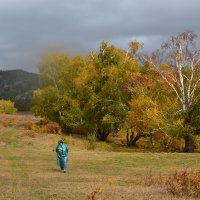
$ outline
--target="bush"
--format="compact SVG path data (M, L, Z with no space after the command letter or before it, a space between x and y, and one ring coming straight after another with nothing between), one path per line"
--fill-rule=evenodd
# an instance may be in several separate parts
M181 152L183 150L184 146L184 141L182 139L171 136L163 135L165 134L159 134L159 133L155 135L155 139L157 142L156 146L155 147L160 151L177 152Z
M88 142L87 147L88 150L94 150L96 147L96 136L93 134L88 134L87 138Z
M9 100L0 100L0 114L14 114L18 111L17 110L15 107L13 102Z
M104 142L98 142L98 146L97 147L103 150L108 151L112 151L113 150L113 146L111 144Z
M200 136L196 136L195 134L194 139L195 146L197 151L200 152Z
M185 195L187 196L200 197L200 172L194 172L190 171L183 170L185 171L176 171L167 178L166 182L167 190L174 195L184 196Z
M100 187L96 187L92 188L88 193L86 193L87 200L96 200L100 199L98 200L102 199L102 200L106 198L100 198L103 196L101 196L103 192L103 189Z
M31 130L37 133L42 133L43 131L42 127L40 127L42 126L36 123L34 123L33 125L32 123L30 130Z
M50 122L46 124L45 123L43 130L43 132L48 133L57 134L61 134L61 128L59 124L55 122Z
M72 134L80 135L81 136L85 136L86 138L87 134L87 131L83 128L79 127L81 128L73 128L72 130Z

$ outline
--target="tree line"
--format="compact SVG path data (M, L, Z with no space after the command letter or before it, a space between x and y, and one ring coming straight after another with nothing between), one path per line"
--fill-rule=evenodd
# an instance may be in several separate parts
M80 55L72 58L66 54L60 54L48 55L43 58L38 65L40 84L40 88L34 92L32 112L49 120L57 122L67 131L75 127L80 127L95 135L100 140L105 141L110 133L116 133L122 129L126 130L128 147L134 145L139 138L146 134L157 133L171 137L184 138L185 142L184 152L193 152L195 147L193 139L193 135L199 131L200 113L200 51L196 48L195 44L197 36L192 31L187 31L176 36L171 37L162 45L160 49L147 55L140 53L144 45L136 41L131 41L126 50L120 48L105 41L102 41L98 52L92 51L86 56Z

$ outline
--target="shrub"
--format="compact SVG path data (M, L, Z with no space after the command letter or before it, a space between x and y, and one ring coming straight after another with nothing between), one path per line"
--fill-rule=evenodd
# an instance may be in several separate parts
M103 189L100 187L95 187L93 188L87 193L86 194L87 199L90 200L99 200L97 199L101 200L99 199L104 200L106 199L104 198L100 198L103 192Z
M200 152L200 136L194 136L194 138L195 146L198 152Z
M82 136L87 136L87 131L83 128L73 128L72 130L72 134L76 134Z
M13 102L9 100L0 100L0 114L14 114L18 111L17 110L15 107Z
M87 147L88 150L94 150L96 147L96 138L95 134L88 134L87 138L88 142Z
M183 170L185 171L176 171L167 178L166 182L167 190L174 195L184 196L185 195L187 196L200 197L200 172L195 172L189 171Z
M36 123L34 123L31 125L31 129L29 129L37 133L42 133L43 131L42 127L40 127L42 126Z
M108 151L112 151L113 149L112 145L105 142L99 142L97 147L103 150Z
M182 139L171 136L166 135L162 134L159 134L159 133L155 135L155 140L157 141L156 148L160 151L177 152L181 152L183 150L184 144L183 140Z
M61 128L59 124L55 122L51 122L47 123L45 126L44 124L43 132L48 133L57 134L61 134Z

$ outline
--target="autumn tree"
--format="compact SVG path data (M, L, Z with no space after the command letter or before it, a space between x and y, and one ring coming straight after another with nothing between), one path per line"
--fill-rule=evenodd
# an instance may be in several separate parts
M128 104L131 95L126 86L128 85L131 80L131 75L138 70L138 64L136 59L135 54L138 50L140 48L140 44L138 42L134 42L130 43L128 50L126 51L109 44L104 41L101 44L99 52L96 53L92 52L90 56L92 60L94 66L93 71L94 73L92 78L91 74L85 87L90 87L91 91L91 97L88 101L85 108L86 116L87 121L90 121L94 127L98 139L102 140L106 140L107 136L113 131L118 131L128 109L129 109Z
M200 51L195 48L195 44L196 34L190 31L187 31L177 36L174 36L168 39L162 46L161 50L154 53L147 59L150 63L150 64L154 66L154 70L160 75L165 83L169 85L169 86L176 96L179 102L179 110L173 111L176 113L181 113L184 119L183 122L183 128L187 128L187 126L191 123L191 119L190 110L197 100L199 96L200 84ZM191 135L186 133L185 138L185 151L194 152L194 147Z
M125 122L127 129L127 142L128 146L132 146L136 145L136 143L141 137L145 137L150 136L151 133L159 132L163 132L163 127L167 124L170 119L171 114L177 106L177 102L173 100L174 96L169 89L167 85L164 84L158 75L153 72L150 68L141 67L140 72L132 76L132 85L128 88L131 92L131 99L129 103L129 110L126 115ZM129 133L131 129L131 134Z
M38 66L40 74L39 76L40 80L41 88L35 91L34 93L32 111L35 114L46 118L50 120L55 121L59 123L64 127L71 127L78 126L82 121L82 116L78 99L76 98L77 96L74 83L74 79L76 76L78 70L78 66L76 64L78 58L71 59L67 55L63 54L59 54L55 55L51 55L44 57Z
M107 42L103 41L98 52L91 52L88 57L82 56L71 58L65 55L53 55L45 57L39 64L40 77L41 83L41 89L34 92L33 106L32 111L36 114L58 122L69 127L75 127L82 126L90 132L95 132L98 139L106 141L108 135L113 131L117 132L119 129L129 108L128 102L130 101L131 94L127 87L127 86L131 84L131 76L138 71L138 63L136 57L136 52L143 46L136 41L130 42L127 51L108 44Z

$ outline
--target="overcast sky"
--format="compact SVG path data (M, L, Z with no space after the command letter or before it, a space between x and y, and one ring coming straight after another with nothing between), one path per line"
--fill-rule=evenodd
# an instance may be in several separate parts
M176 35L186 30L191 30L199 35L198 44L200 39L200 0L0 0L0 69L23 69L29 71L37 71L37 65L43 52L60 51L64 51L72 55L81 54L86 54L92 50L98 50L101 41L105 40L122 48L126 49L128 42L135 39L145 44L144 51L153 51L160 47L161 43L166 40L169 36Z

